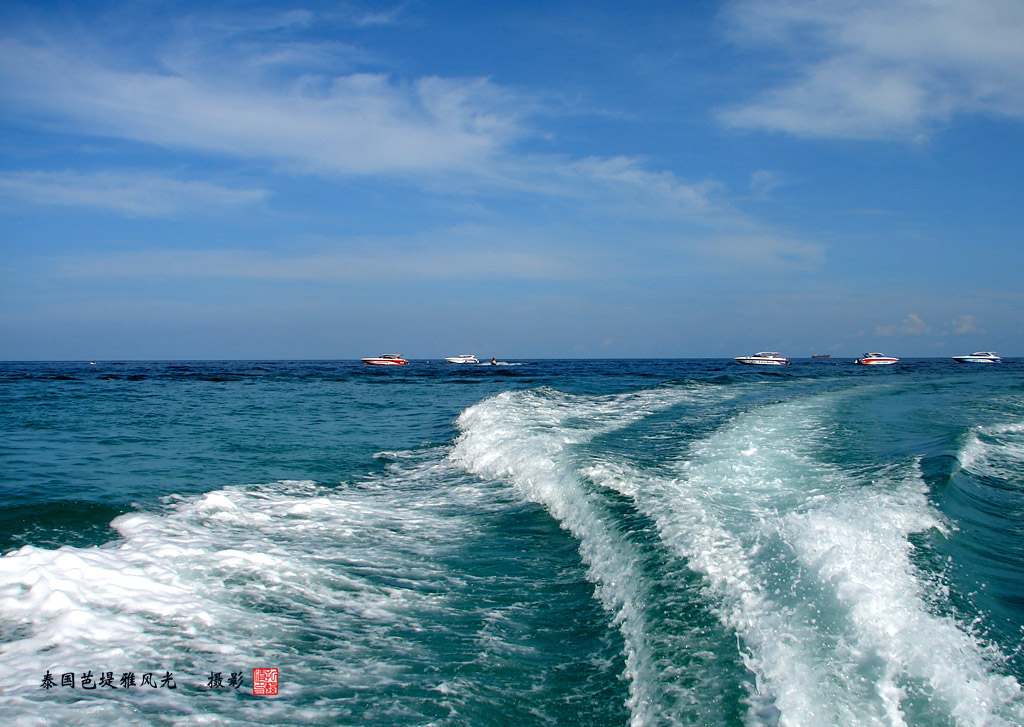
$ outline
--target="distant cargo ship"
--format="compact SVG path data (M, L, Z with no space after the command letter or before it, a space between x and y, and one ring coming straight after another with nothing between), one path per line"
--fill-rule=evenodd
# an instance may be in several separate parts
M812 354L811 358L816 359L828 359L830 358L830 354Z

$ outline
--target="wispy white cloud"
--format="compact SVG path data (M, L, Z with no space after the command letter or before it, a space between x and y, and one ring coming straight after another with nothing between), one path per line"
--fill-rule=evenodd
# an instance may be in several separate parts
M403 5L399 4L391 8L353 12L351 19L354 25L358 27L383 26L394 24L402 15L404 11Z
M402 82L385 73L336 73L330 69L353 65L345 58L359 56L360 51L334 42L215 42L185 21L175 41L146 59L122 59L91 44L0 39L0 98L19 114L43 119L49 128L277 165L293 172L327 175L394 176L446 190L501 188L596 203L603 210L628 215L685 216L710 215L722 210L714 198L722 192L721 184L709 180L685 181L668 171L652 171L639 159L624 156L569 159L559 156L518 156L512 144L535 133L526 120L545 111L538 101L483 78L423 77ZM220 21L224 35L246 37L259 30L312 22L306 13L264 17L256 29Z
M605 210L613 208L620 214L629 213L647 217L687 217L712 216L722 211L724 204L720 198L723 188L721 184L712 180L685 182L669 171L653 171L645 168L638 159L620 156L609 158L592 157L568 163L546 160L541 169L549 179L556 178L563 182L566 193L597 200L603 198Z
M579 264L558 253L504 246L403 246L383 240L357 242L346 241L343 248L301 254L275 253L244 249L145 250L56 258L48 261L48 266L60 277L78 279L86 278L152 280L172 278L237 280L275 282L316 282L359 283L419 281L512 280L565 280L579 277Z
M961 0L853 0L836 4L819 0L739 0L729 14L735 25L737 42L751 47L761 45L783 53L792 63L791 79L777 83L754 102L723 111L720 119L730 126L775 130L797 135L854 138L914 138L957 113L979 112L1024 118L1024 13L1024 6L1016 0L965 2Z
M290 36L267 43L259 34L285 28L306 28L317 20L307 12L290 12L247 20L223 18L216 22L220 40L193 20L181 20L173 40L161 43L144 57L127 58L95 41L0 39L0 97L15 114L56 130L167 147L172 150L245 162L238 174L260 173L260 167L327 177L386 176L451 199L472 197L483 217L493 214L515 194L532 195L532 209L550 215L551 227L579 222L574 240L557 243L590 251L609 242L588 244L609 220L632 236L680 253L694 253L694 262L719 269L769 272L820 269L825 246L787 237L750 218L731 202L725 185L713 179L689 179L635 156L522 155L515 143L538 133L530 124L545 111L537 99L482 78L423 77L402 81L386 73L353 73L360 51L337 42ZM239 205L260 200L269 193L262 189L236 189L157 174L139 175L20 172L0 176L0 190L8 196L48 204L89 205L132 215L168 215L201 204ZM503 257L474 249L434 270L433 261L411 255L395 258L409 261L409 275L455 279L474 265L483 279L502 269L515 276L561 278L572 270L550 254L522 257L511 243ZM252 260L235 268L259 276L270 270L292 270L297 280L324 274L340 279L379 275L377 258L351 256L267 261L266 271ZM752 177L752 188L764 194L779 181L764 171ZM100 266L140 273L138 264L104 258ZM284 176L264 177L259 186L274 187ZM532 262L542 259L551 272L535 271ZM488 194L501 201L484 210ZM390 23L398 16L388 15L373 22Z
M46 205L63 205L105 209L132 216L146 217L150 216L163 217L200 210L250 205L265 199L269 194L268 190L231 188L204 181L184 180L165 175L142 172L123 173L103 171L94 173L23 171L0 173L0 197Z
M648 225L666 224L672 231L657 244L687 254L690 268L725 274L808 272L819 270L826 260L827 248L824 244L780 233L745 213L734 204L726 187L716 180L686 181L670 170L655 171L645 167L644 160L625 156L593 157L572 161L537 158L504 166L513 170L513 178L498 183L546 195L549 204L560 198L582 209L586 219L579 221L580 229L598 237L606 237L595 230L617 229L620 241L630 240L637 228L621 227L639 222ZM752 183L765 193L782 182L772 172L754 174Z
M931 334L931 327L922 320L918 314L912 313L905 318L900 325L877 326L874 336L885 337L890 337L900 335L910 335L919 336Z
M285 164L305 172L363 174L446 171L474 167L519 136L519 106L514 106L508 93L485 79L447 79L427 77L403 84L381 74L358 73L333 77L295 78L285 87L272 88L222 71L218 74L118 68L70 48L0 40L0 94L23 111L45 116L51 124L91 134Z
M971 315L961 315L949 322L953 333L963 335L983 332L978 330L977 323L978 321L976 317Z
M811 272L819 269L825 259L825 247L821 244L798 239L763 234L759 235L749 234L720 237L711 241L703 250L703 254L723 261L737 272L745 274L755 271L767 273L787 271L800 272Z
M782 186L785 183L778 173L770 170L759 170L752 173L750 179L750 187L753 194L759 197L765 197L769 195L776 189Z

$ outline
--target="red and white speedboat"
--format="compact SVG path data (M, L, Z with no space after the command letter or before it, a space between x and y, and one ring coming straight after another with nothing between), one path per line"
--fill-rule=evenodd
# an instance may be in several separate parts
M361 359L364 365L387 366L400 366L407 365L408 361L398 354L383 354L378 357L369 357Z
M751 356L747 356L735 357L735 361L742 364L751 365L789 365L789 359L782 356L777 352L758 352Z
M855 363L861 365L891 365L896 363L900 360L895 357L887 356L881 353L865 353L862 357L855 360Z

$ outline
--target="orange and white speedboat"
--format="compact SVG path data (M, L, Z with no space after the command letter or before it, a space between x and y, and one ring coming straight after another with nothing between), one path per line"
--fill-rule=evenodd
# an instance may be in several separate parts
M378 357L369 357L361 359L364 365L387 366L400 366L407 365L408 361L403 358L400 354L383 354Z
M896 363L900 360L895 357L887 356L881 353L873 352L875 353L865 353L862 357L855 360L855 363L861 365L891 365Z

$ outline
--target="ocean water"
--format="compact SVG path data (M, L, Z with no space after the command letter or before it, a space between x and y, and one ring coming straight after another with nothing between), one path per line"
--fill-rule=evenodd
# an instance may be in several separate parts
M418 360L403 368L362 367L356 362L0 363L0 720L3 725L461 725L804 726L999 726L1024 725L1024 361L980 366L923 358L880 369L833 358L769 370L716 360L528 361L520 365L464 366ZM277 669L276 694L257 695L254 669Z

